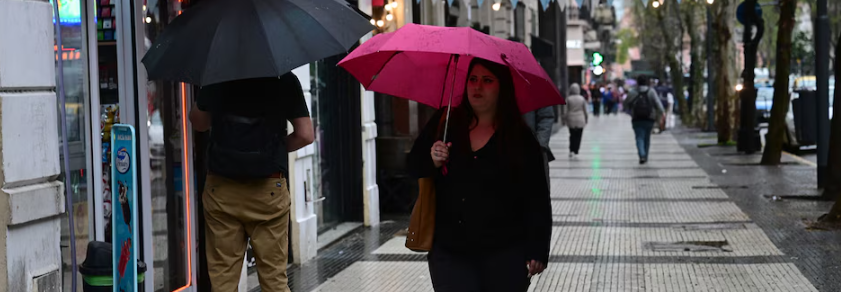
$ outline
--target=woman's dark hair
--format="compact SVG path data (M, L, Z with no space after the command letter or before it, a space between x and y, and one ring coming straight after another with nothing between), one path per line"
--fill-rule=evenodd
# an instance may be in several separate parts
M513 80L509 68L506 66L475 57L471 62L468 71L467 79L475 66L480 65L486 68L497 78L500 87L494 123L496 139L500 156L510 169L516 172L520 165L521 156L510 154L517 153L524 153L527 139L536 139L524 121L517 102ZM460 157L468 157L472 151L469 141L469 132L477 126L478 118L468 99L467 87L470 82L466 82L462 100L459 106L452 109L450 120L450 137L467 137L466 143L454 143L451 151L453 158Z

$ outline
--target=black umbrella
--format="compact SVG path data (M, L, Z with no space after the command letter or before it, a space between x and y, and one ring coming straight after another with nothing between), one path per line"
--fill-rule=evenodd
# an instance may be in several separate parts
M164 31L152 46L142 60L147 69L149 79L159 79L191 83L197 85L205 85L240 79L279 76L305 64L345 52L373 28L367 19L343 0L204 0L177 17Z

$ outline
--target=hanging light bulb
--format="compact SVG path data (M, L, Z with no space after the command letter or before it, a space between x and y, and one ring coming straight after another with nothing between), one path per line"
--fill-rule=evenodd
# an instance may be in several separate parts
M497 2L499 3L495 3L492 5L492 9L495 11L499 11L501 8L501 3Z
M150 17L146 17L146 23L150 23L152 22L152 18Z
M398 6L398 2L394 1L396 2L392 2L391 5L393 9L396 9Z
M383 27L385 23L384 22L383 20L378 20L377 22L377 26L379 27Z
M660 3L658 1L654 1L652 4L652 7L656 9L660 7Z
M711 5L715 3L713 2L716 0L707 0L707 3Z
M371 19L370 21L371 25L376 25L376 20L375 19Z
M388 14L386 17L387 22L388 21L392 21L394 17L393 16L392 14Z

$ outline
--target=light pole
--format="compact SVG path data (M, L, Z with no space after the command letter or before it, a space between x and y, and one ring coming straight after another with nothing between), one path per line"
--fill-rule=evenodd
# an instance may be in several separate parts
M818 165L817 174L818 188L824 187L826 177L825 176L828 163L830 126L829 121L829 92L828 88L829 74L829 40L830 36L829 27L827 0L817 0L817 22L815 26L816 33L815 44L816 61L817 109L817 116L818 120L817 125L818 134L817 143L817 157Z
M744 87L739 91L741 105L740 114L741 118L740 123L738 143L737 150L749 154L761 150L760 134L756 126L756 102L757 90L754 85L754 80L755 76L754 71L757 60L757 49L760 41L764 34L764 20L762 19L760 6L756 0L747 0L740 5L742 13L737 12L739 21L744 25L743 37L744 49L744 69L742 74ZM753 27L756 27L756 35L753 34Z
M713 49L712 28L712 14L711 7L714 3L715 0L706 0L707 4L706 11L707 25L706 40L707 62L707 126L706 130L710 132L715 131L715 126L714 97L713 93L714 87L713 68L712 47Z

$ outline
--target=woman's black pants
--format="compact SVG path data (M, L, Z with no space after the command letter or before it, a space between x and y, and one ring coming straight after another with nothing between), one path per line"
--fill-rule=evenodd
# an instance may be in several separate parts
M584 128L569 128L570 136L570 152L572 153L579 154L580 146L582 141L583 129Z
M473 251L465 252L457 252L434 245L432 251L427 255L434 291L439 292L526 292L530 283L523 247L507 248L482 252Z

